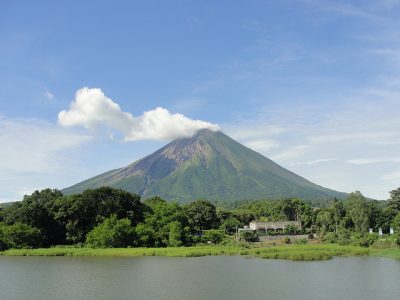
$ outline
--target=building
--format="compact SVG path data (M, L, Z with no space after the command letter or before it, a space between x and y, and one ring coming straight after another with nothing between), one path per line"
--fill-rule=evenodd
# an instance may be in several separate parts
M283 221L269 222L255 221L251 221L249 225L249 229L256 231L257 233L266 234L271 230L275 231L279 231L283 232L285 228L287 228L289 225L294 226L301 228L301 222L299 221Z

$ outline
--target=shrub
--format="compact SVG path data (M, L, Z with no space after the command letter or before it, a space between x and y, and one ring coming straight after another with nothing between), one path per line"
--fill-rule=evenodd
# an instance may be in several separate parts
M326 233L323 237L323 241L329 243L336 243L338 240L338 235L334 232L330 232Z
M247 242L251 241L255 239L255 234L253 232L247 231L245 231L241 233L240 234L241 239L242 239Z
M242 224L240 221L233 217L230 217L222 222L220 226L220 229L225 231L224 232L227 234L233 234L235 233L237 228L242 226Z
M349 245L351 242L351 235L350 231L345 229L341 229L339 232L337 239L337 243L340 245Z
M308 243L308 240L304 238L300 239L299 239L294 242L299 245L304 245Z
M299 234L301 230L299 227L291 224L288 224L284 230L285 235L286 234L293 235Z
M86 238L86 245L90 247L95 247L104 248L108 247L113 248L122 247L126 247L134 244L134 230L129 219L117 219L117 215L112 215L110 218L106 218L103 222L97 226L91 231L88 234Z
M207 232L206 230L202 237L202 241L206 243L209 242L216 244L220 243L223 239L225 236L225 234L219 230L208 230Z
M42 245L43 238L39 229L30 226L22 223L15 223L15 224L7 226L0 224L0 250L5 250L11 248L19 249L22 248L33 248L38 247Z
M396 234L395 238L394 236L395 242L395 244L398 246L400 246L400 234Z
M137 236L138 241L138 245L144 247L153 247L155 243L155 236L156 234L153 228L148 224L143 223L139 223L135 228L135 232Z
M283 240L284 243L287 244L291 244L291 239L289 237L285 237Z

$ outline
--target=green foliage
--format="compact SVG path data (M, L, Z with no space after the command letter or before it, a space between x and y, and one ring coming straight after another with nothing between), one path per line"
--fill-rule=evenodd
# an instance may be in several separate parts
M255 239L255 234L251 231L244 231L240 233L240 237L242 241L243 240L247 242L251 241Z
M137 237L138 241L138 245L139 245L143 247L150 247L154 246L156 233L150 224L145 224L141 223L136 226L135 230Z
M283 240L284 243L287 244L291 244L291 239L289 237L285 237Z
M103 187L96 189L90 189L85 191L81 194L59 198L55 201L53 209L56 220L65 226L67 239L73 243L84 242L87 234L90 231L104 220L114 214L120 219L128 218L134 226L143 220L143 206L140 201L140 197L121 190L118 190L107 187Z
M212 228L218 224L218 218L216 212L216 208L211 202L204 200L197 200L192 202L184 208L188 217L189 222L195 229L200 230L208 230Z
M374 244L377 239L378 239L378 235L376 234L364 234L360 236L357 241L358 245L362 247L368 247Z
M45 189L24 197L23 201L2 207L0 211L0 249L25 247L52 246L59 242L64 244L68 241L81 246L84 242L92 247L123 247L128 246L151 247L171 247L188 246L198 243L227 241L225 234L233 235L238 227L249 224L253 219L269 221L297 220L302 222L302 229L291 225L275 234L318 233L321 240L327 243L336 243L342 245L355 245L365 247L396 247L396 239L400 230L400 215L393 200L397 199L397 190L393 193L391 201L387 202L372 201L365 198L359 192L351 193L345 201L332 200L322 208L311 208L309 203L296 199L247 201L237 204L229 209L216 208L210 201L198 200L184 206L174 202L168 202L158 197L150 198L141 203L140 197L120 190L104 187L72 196L64 196L57 190ZM390 226L395 228L396 236L378 238L377 234L366 234L369 228L383 228L387 233ZM241 238L246 241L256 241L252 232L241 232ZM201 238L200 232L205 233Z
M233 217L229 217L228 219L224 220L221 224L219 228L225 232L227 234L235 234L237 228L240 228L244 225L240 221Z
M341 246L332 244L326 245L315 245L311 244L305 245L288 245L260 248L251 248L244 244L234 246L218 245L206 245L189 247L151 248L110 248L106 249L100 248L83 248L61 247L42 249L13 249L3 252L2 255L13 256L116 256L121 256L125 257L130 256L160 256L183 257L197 257L213 255L243 255L263 258L268 259L284 259L298 261L305 261L326 260L338 256L362 256L368 255L392 257L400 258L400 249L395 249L373 250L355 246Z
M213 243L214 244L219 244L224 239L225 235L222 231L218 230L208 230L206 231L205 231L202 237L202 241L206 243L209 242Z
M139 238L139 245L147 247L161 247L177 245L187 245L191 244L190 230L188 218L183 208L176 203L167 202L159 197L148 199L144 202L146 207L144 225L141 225L137 230ZM153 235L150 238L149 234Z
M105 219L102 223L98 225L91 231L87 235L86 240L86 244L88 247L107 248L120 248L135 245L135 232L131 224L131 221L127 218L122 219L118 219L114 213L111 217Z
M305 238L301 238L303 239L299 239L295 240L295 244L300 245L304 245L308 243L308 240Z
M398 188L396 189L391 191L390 194L391 197L389 201L388 206L389 209L394 211L398 213L400 213L400 188Z
M283 220L294 221L300 221L304 226L308 227L312 225L315 217L311 206L305 201L297 199L286 199L282 200L263 200L248 202L239 205L237 209L233 211L234 216L243 223L247 224L254 219L258 220L279 221ZM242 216L248 217L246 219Z
M292 224L288 224L284 230L284 234L293 235L299 234L301 231L301 229L299 227Z
M183 230L182 225L181 223L177 221L174 221L169 224L169 233L168 246L175 247L177 247L182 246L183 242L182 243L184 233Z
M55 201L63 196L60 191L51 189L45 189L41 191L36 191L30 195L25 195L21 202L17 202L5 208L1 213L3 221L9 225L17 223L23 223L39 229L43 236L43 243L48 246L65 242L65 229L54 217L53 204L54 206Z
M337 243L340 245L347 245L351 244L351 232L347 229L341 228L337 235Z
M350 194L346 203L348 212L351 219L354 225L355 230L361 232L367 232L370 224L371 207L364 196L359 192L355 192Z
M400 246L400 234L398 233L397 233L394 238L395 238L395 242L397 246Z
M232 211L233 217L240 221L243 224L248 224L252 221L256 219L255 213L251 209L247 209L243 207L240 207Z
M396 232L400 232L400 211L394 218L392 222L392 225L394 229Z
M22 223L17 222L12 225L5 225L2 223L0 223L0 250L5 250L11 248L17 249L24 248L30 248L37 247L41 246L43 242L43 238L39 229L30 226Z
M337 243L338 239L338 234L334 232L329 232L324 235L323 234L322 240L327 243Z

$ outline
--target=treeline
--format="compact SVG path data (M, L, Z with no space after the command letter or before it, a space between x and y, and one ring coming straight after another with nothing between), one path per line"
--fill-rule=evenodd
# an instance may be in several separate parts
M107 187L90 189L80 194L65 197L59 190L47 189L25 196L21 202L17 202L0 210L0 250L29 247L48 247L56 245L83 245L91 247L154 247L185 246L208 242L219 243L228 235L234 234L236 230L254 220L274 221L281 220L292 220L301 221L304 233L314 232L334 242L339 241L343 243L354 234L365 235L371 227L376 232L380 227L387 233L390 227L394 227L396 232L400 232L400 189L391 192L391 199L387 201L372 201L367 199L359 192L351 193L345 201L333 200L324 208L316 208L304 201L297 199L249 201L236 204L233 208L218 208L207 200L198 200L185 205L166 201L157 197L142 201L138 195Z

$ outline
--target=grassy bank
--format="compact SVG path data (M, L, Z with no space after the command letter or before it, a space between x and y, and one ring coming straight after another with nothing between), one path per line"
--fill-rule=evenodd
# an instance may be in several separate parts
M400 259L400 248L391 248L387 249L371 249L370 252L370 256L383 257L391 258Z
M182 247L160 248L110 248L104 249L82 248L62 247L35 249L13 249L2 252L0 254L7 256L110 256L119 257L150 256L189 257L195 257L215 255L243 255L271 259L284 259L300 261L325 260L335 257L348 256L368 256L366 255L387 257L400 258L400 249L378 249L364 248L356 246L342 246L334 244L314 245L293 245L247 248L236 246L225 246L221 245L209 246Z

